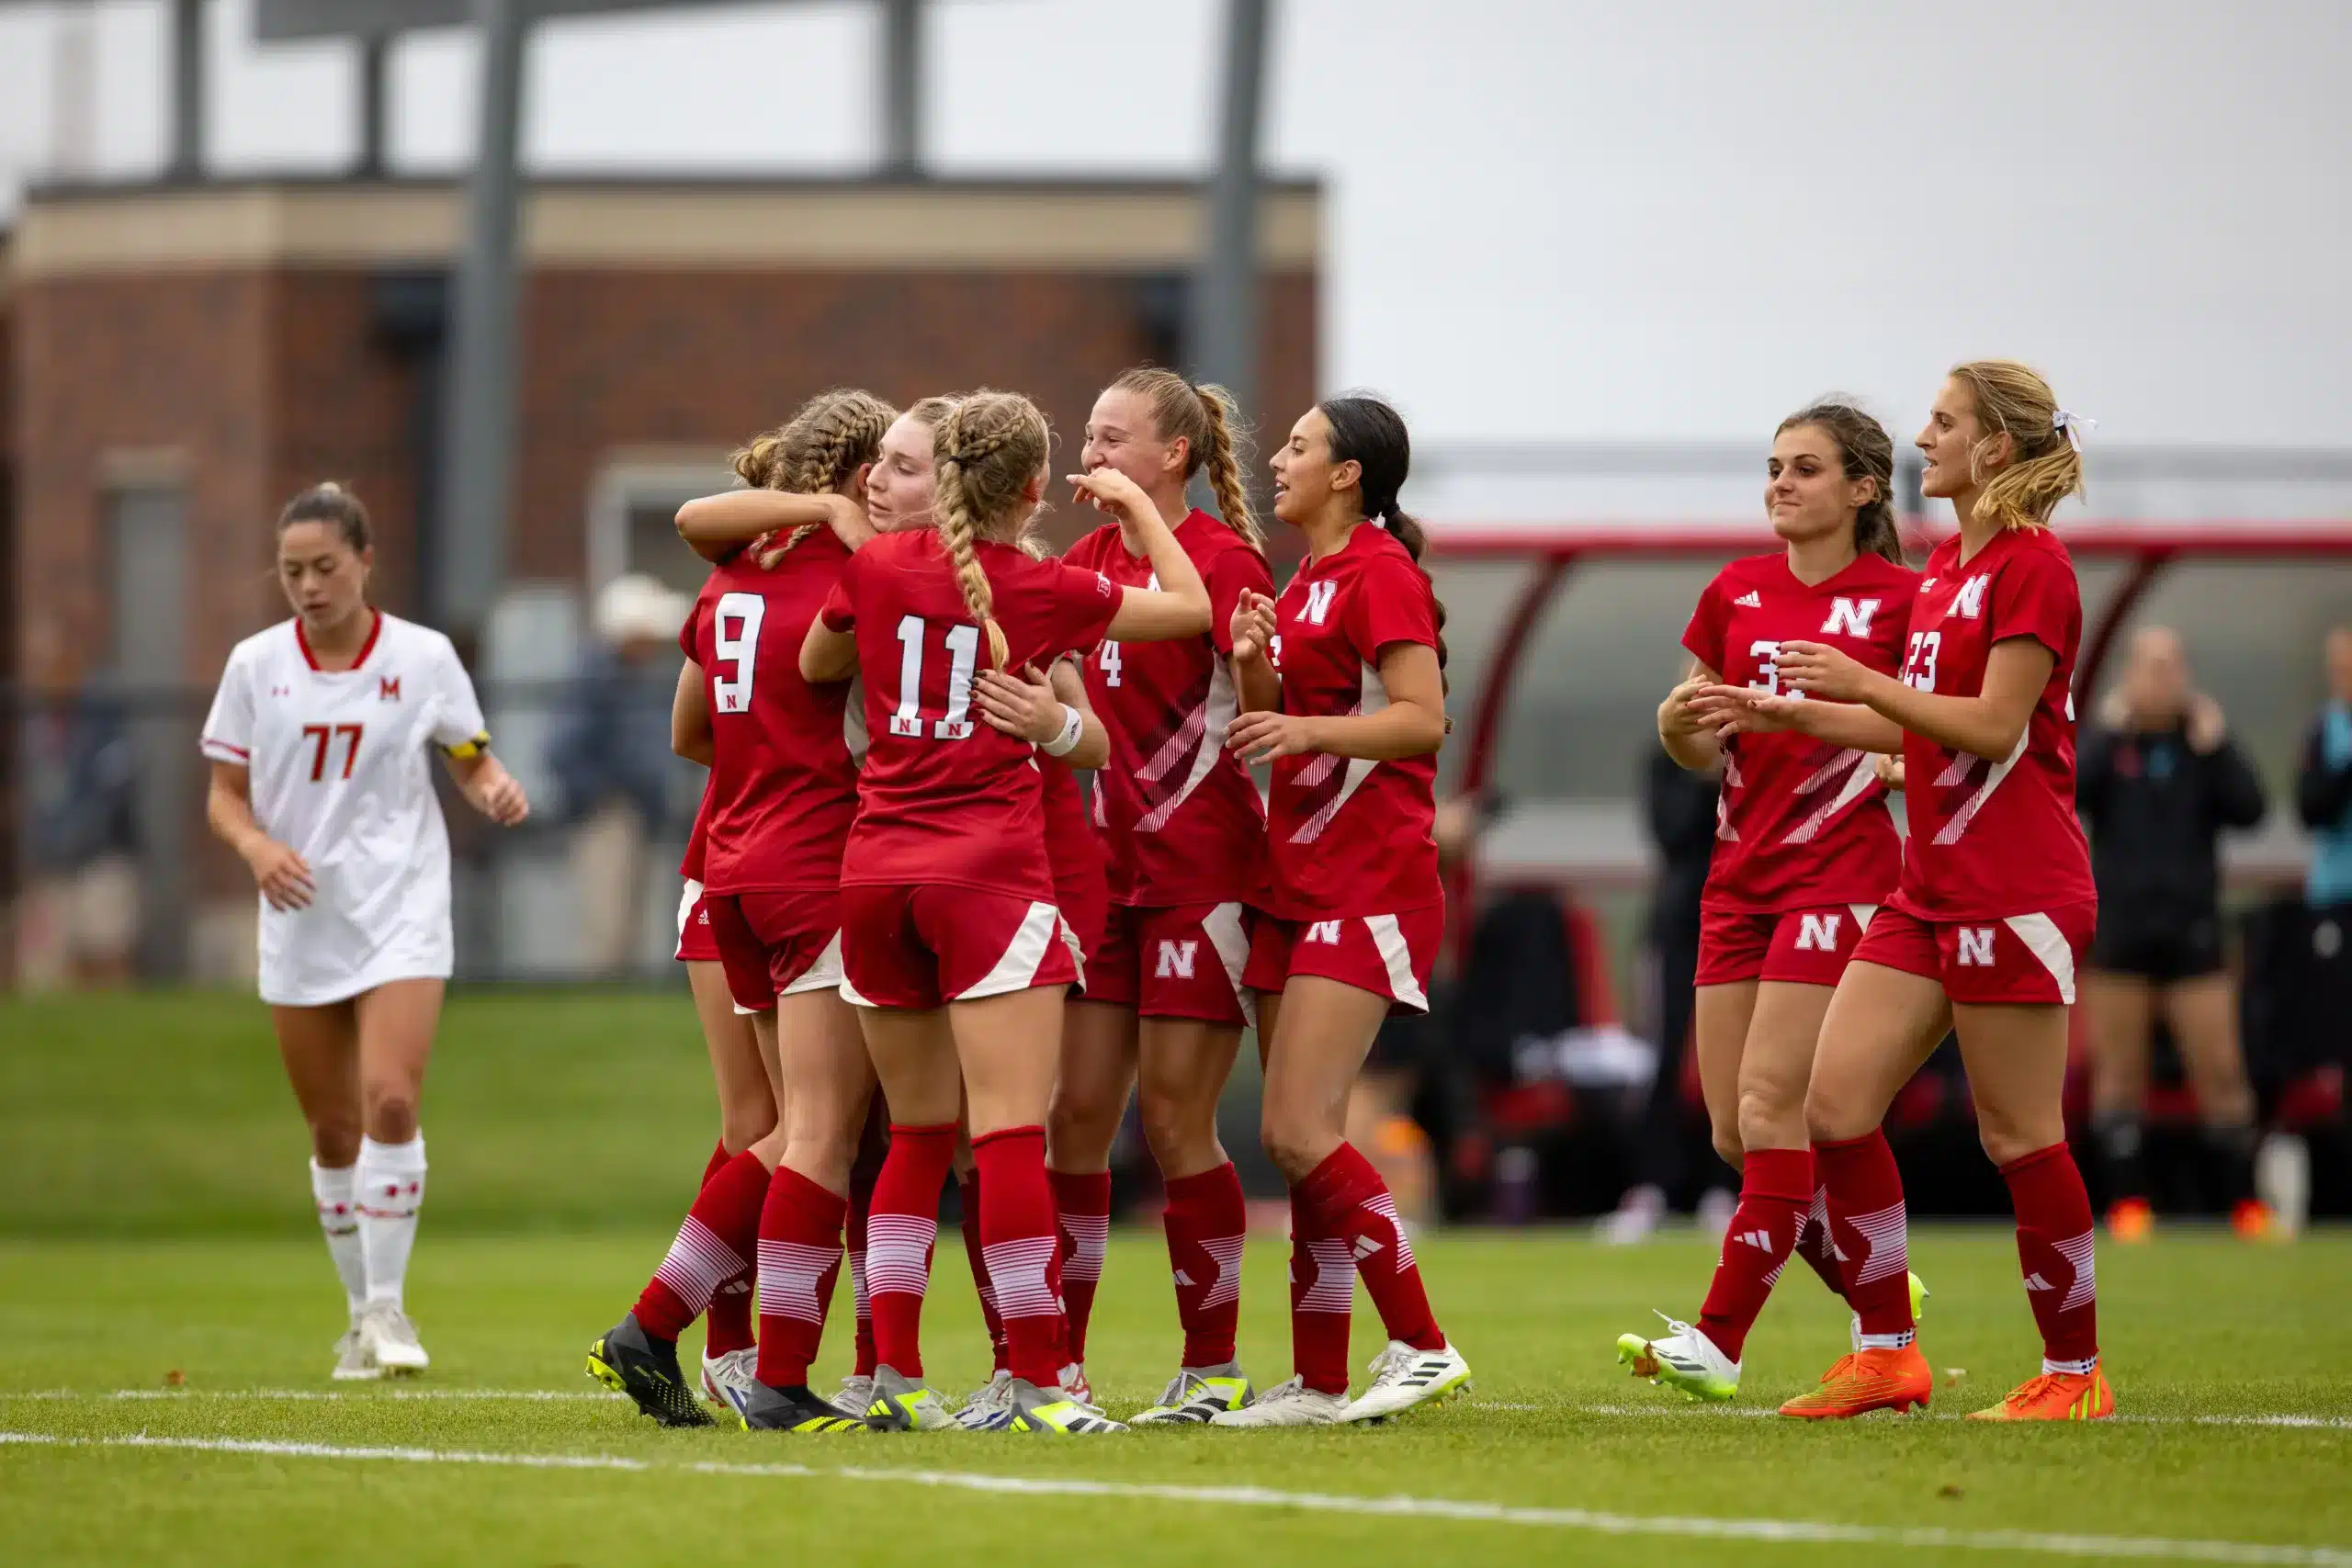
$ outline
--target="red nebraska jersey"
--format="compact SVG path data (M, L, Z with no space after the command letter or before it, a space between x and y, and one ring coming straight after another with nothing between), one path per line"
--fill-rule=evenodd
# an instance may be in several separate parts
M683 878L699 883L705 880L710 799L710 792L707 779L705 792L701 799L680 870Z
M1735 735L1725 742L1717 834L1702 903L1705 908L1734 913L1772 914L1836 904L1883 902L1901 874L1901 843L1871 755L1792 732ZM1874 554L1864 554L1825 581L1808 587L1790 570L1784 551L1731 561L1704 590L1682 638L1684 647L1728 683L1778 692L1774 656L1785 641L1810 640L1833 645L1878 672L1896 674L1919 574Z
M841 879L843 885L952 884L1050 902L1054 897L1035 747L989 727L972 708L972 682L989 656L984 634L967 611L937 531L925 528L879 536L850 558L821 613L830 629L855 632L871 748L860 778L858 811ZM1012 546L983 541L975 547L990 584L995 617L1008 643L1010 668L1046 667L1062 652L1095 643L1115 613L1125 592L1097 572L1033 558Z
M1194 509L1173 532L1207 586L1212 606L1211 632L1200 638L1150 643L1101 642L1082 665L1090 701L1108 730L1112 756L1095 778L1095 820L1103 839L1112 901L1117 905L1158 908L1238 900L1255 894L1264 836L1264 807L1247 770L1224 745L1239 704L1228 666L1231 616L1244 589L1272 596L1272 578L1263 556L1224 523ZM1158 588L1148 558L1129 552L1117 525L1108 525L1079 540L1063 558L1072 566L1094 569L1117 584Z
M715 752L706 793L705 886L712 893L830 890L837 886L843 847L855 809L857 771L851 744L857 719L845 682L811 686L798 672L798 654L808 628L841 575L850 553L828 529L811 532L768 570L747 550L713 569L681 634L681 646L703 669Z
M1905 755L1910 831L1895 906L1926 919L2003 919L2095 900L2086 840L2075 811L2075 722L2070 690L2082 622L2078 583L2066 548L2048 528L2004 529L1963 563L1956 536L1932 551L1910 617L1903 680L1924 692L1966 696L1980 694L1992 649L2002 640L2030 637L2056 655L2052 671L2016 750L2005 759L1986 759L1940 747L1915 734L1907 736Z
M1074 770L1062 761L1039 752L1035 759L1041 776L1043 818L1057 906L1080 940L1081 950L1090 953L1101 942L1102 917L1107 905L1103 851L1088 819L1087 804Z
M1274 760L1267 824L1272 876L1267 912L1292 920L1396 913L1442 902L1433 833L1435 755L1379 761L1312 753ZM1381 649L1395 643L1436 644L1436 601L1432 587L1403 547L1376 523L1358 525L1340 550L1303 564L1277 601L1277 634L1272 651L1281 678L1283 713L1335 716L1379 712L1389 702L1377 670Z

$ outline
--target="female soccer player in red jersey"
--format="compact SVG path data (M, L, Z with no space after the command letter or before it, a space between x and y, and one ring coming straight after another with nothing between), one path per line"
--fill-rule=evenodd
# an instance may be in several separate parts
M2069 692L2081 626L2080 595L2069 556L2048 525L2056 505L2082 487L2077 423L2034 370L2011 361L1962 364L1944 383L1921 435L1925 494L1952 501L1961 528L1932 552L1912 608L1902 677L1883 675L1819 639L1784 642L1776 663L1781 684L1815 701L1724 691L1763 723L1793 723L1821 739L1903 754L1911 822L1902 880L1841 978L1824 1024L1806 1106L1817 1166L1863 1345L1783 1413L1833 1418L1928 1403L1931 1386L1905 1285L1906 1225L1902 1183L1879 1124L1894 1097L1949 1028L1957 1028L1985 1152L1999 1167L2012 1195L2021 1269L2045 1346L2041 1370L1981 1419L2089 1419L2111 1415L2115 1400L2098 1362L2093 1213L2064 1136L2062 1095L2075 974L2094 931L2096 897L2084 833L2075 812L2075 716Z
M834 391L815 398L774 438L773 483L804 496L832 496L845 517L841 531L808 524L744 549L735 525L762 507L719 497L681 509L681 535L719 558L681 638L707 689L713 760L706 863L706 904L734 1003L750 1010L776 1089L781 1126L711 1177L637 1307L591 1349L590 1371L668 1426L707 1420L678 1387L674 1338L718 1291L756 1266L762 1322L753 1380L719 1382L746 1428L821 1433L856 1427L806 1384L840 1265L848 1179L875 1083L854 1015L841 998L839 879L843 846L855 808L857 723L844 685L810 683L798 671L798 643L867 530L853 502L897 412L865 392Z
M1272 459L1276 516L1303 532L1310 555L1275 604L1246 592L1233 615L1231 642L1243 713L1228 728L1227 746L1250 760L1273 759L1268 829L1272 877L1265 919L1255 931L1244 981L1256 990L1266 1074L1262 1115L1264 1145L1292 1188L1295 1376L1246 1407L1215 1415L1216 1426L1306 1426L1395 1415L1467 1385L1471 1369L1437 1326L1392 1196L1370 1163L1344 1139L1345 1105L1381 1022L1392 1009L1426 1011L1426 987L1444 924L1433 829L1435 757L1445 737L1442 608L1419 563L1424 535L1397 502L1410 463L1408 431L1396 411L1372 397L1330 398L1300 418ZM1363 1396L1348 1401L1347 1340L1354 1276L1362 1275L1390 1337Z
M1206 628L1208 602L1197 572L1140 492L1117 474L1079 475L1072 483L1136 512L1163 589L1141 591L1024 553L1016 544L1043 497L1049 437L1042 414L1023 397L984 390L960 400L934 432L934 529L881 535L851 560L801 649L800 670L811 682L862 676L871 743L842 872L844 994L856 1002L892 1113L891 1143L868 1221L867 1261L878 1357L871 1423L887 1430L950 1426L953 1417L922 1379L919 1329L939 1190L953 1162L959 1107L967 1104L979 1183L984 1252L1010 1346L1013 1429L1071 1434L1119 1429L1057 1388L1065 1324L1049 1281L1056 1243L1042 1131L1059 1037L1064 988L1076 976L1055 903L1034 748L972 716L978 671L1020 670L1107 636L1143 640L1194 636Z
M1898 672L1917 575L1904 567L1892 500L1893 442L1875 418L1833 400L1808 407L1781 423L1768 465L1767 514L1782 549L1730 562L1705 589L1682 639L1694 663L1658 710L1658 732L1668 755L1688 770L1722 773L1717 837L1703 898L1693 1035L1716 1150L1742 1172L1742 1194L1696 1325L1668 1318L1666 1336L1622 1335L1616 1351L1635 1372L1698 1397L1726 1401L1737 1392L1746 1337L1793 1250L1838 1294L1844 1292L1818 1203L1804 1103L1819 1028L1839 975L1900 874L1901 845L1871 752L1790 732L1718 735L1691 704L1710 685L1777 692L1776 654L1784 642L1811 637L1842 649L1882 674Z
M1201 637L1133 647L1106 638L1085 660L1087 692L1111 731L1112 762L1096 776L1096 819L1111 872L1110 919L1080 999L1069 1009L1048 1130L1048 1167L1067 1253L1062 1276L1073 1358L1082 1370L1088 1320L1103 1258L1110 1207L1109 1154L1140 1068L1140 1122L1166 1188L1165 1231L1184 1344L1177 1375L1138 1423L1195 1422L1250 1404L1254 1391L1234 1357L1247 1206L1239 1179L1216 1134L1216 1108L1255 1002L1243 984L1249 919L1264 840L1263 805L1244 766L1224 745L1238 703L1228 662L1233 612L1244 592L1272 593L1261 533L1241 481L1235 413L1227 394L1162 368L1134 368L1100 394L1088 421L1082 467L1120 471L1148 496L1208 587L1212 630ZM1153 567L1133 525L1114 520L1077 541L1063 559L1131 586L1153 582ZM1204 469L1225 520L1188 507L1187 481Z

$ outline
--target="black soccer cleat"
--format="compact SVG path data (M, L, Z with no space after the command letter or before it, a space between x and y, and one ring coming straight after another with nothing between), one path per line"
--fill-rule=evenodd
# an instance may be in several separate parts
M586 1361L587 1373L607 1387L630 1398L642 1414L666 1427L708 1427L717 1424L700 1404L680 1368L674 1341L657 1340L643 1330L632 1312L592 1345Z
M865 1421L845 1416L806 1386L781 1388L754 1382L741 1405L738 1416L745 1431L775 1431L799 1434L827 1434L866 1431Z

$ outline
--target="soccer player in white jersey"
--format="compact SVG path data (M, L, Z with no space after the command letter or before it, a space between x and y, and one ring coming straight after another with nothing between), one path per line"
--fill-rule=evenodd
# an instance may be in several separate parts
M520 823L529 810L523 789L486 750L488 739L471 682L445 635L378 611L366 599L372 558L368 517L356 496L330 482L298 494L278 517L278 578L295 616L242 641L232 652L200 740L211 766L207 814L213 831L247 863L259 887L259 987L312 1143L311 1182L319 1217L348 1301L350 1328L336 1344L336 1379L414 1374L430 1361L403 1310L402 1290L427 1169L416 1108L452 957L449 848L426 753L437 748L468 801L499 825Z

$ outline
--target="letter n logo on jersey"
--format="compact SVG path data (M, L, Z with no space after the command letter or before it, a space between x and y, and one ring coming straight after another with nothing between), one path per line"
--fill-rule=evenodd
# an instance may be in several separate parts
M1984 574L1971 578L1961 587L1955 595L1950 615L1967 619L1977 619L1982 616L1984 598L1989 578Z
M1858 638L1868 639L1872 617L1881 602L1878 598L1855 599L1836 595L1827 620L1820 630L1826 635L1849 635Z
M1304 942L1336 946L1340 943L1342 920L1322 920L1309 923L1303 938Z
M379 677L379 701L401 701L401 678L397 676Z
M1841 917L1836 914L1818 915L1806 914L1800 916L1800 929L1795 946L1798 951L1835 953L1838 945L1838 933Z
M1957 964L1962 966L1991 967L1995 964L1994 951L1995 929L1990 927L1962 927L1957 930Z
M1155 974L1157 978L1181 978L1189 980L1194 977L1196 954L1198 943L1196 940L1173 941L1165 939L1159 943Z
M1327 580L1309 583L1304 618L1313 625L1320 626L1324 624L1336 594L1338 584L1335 581Z

